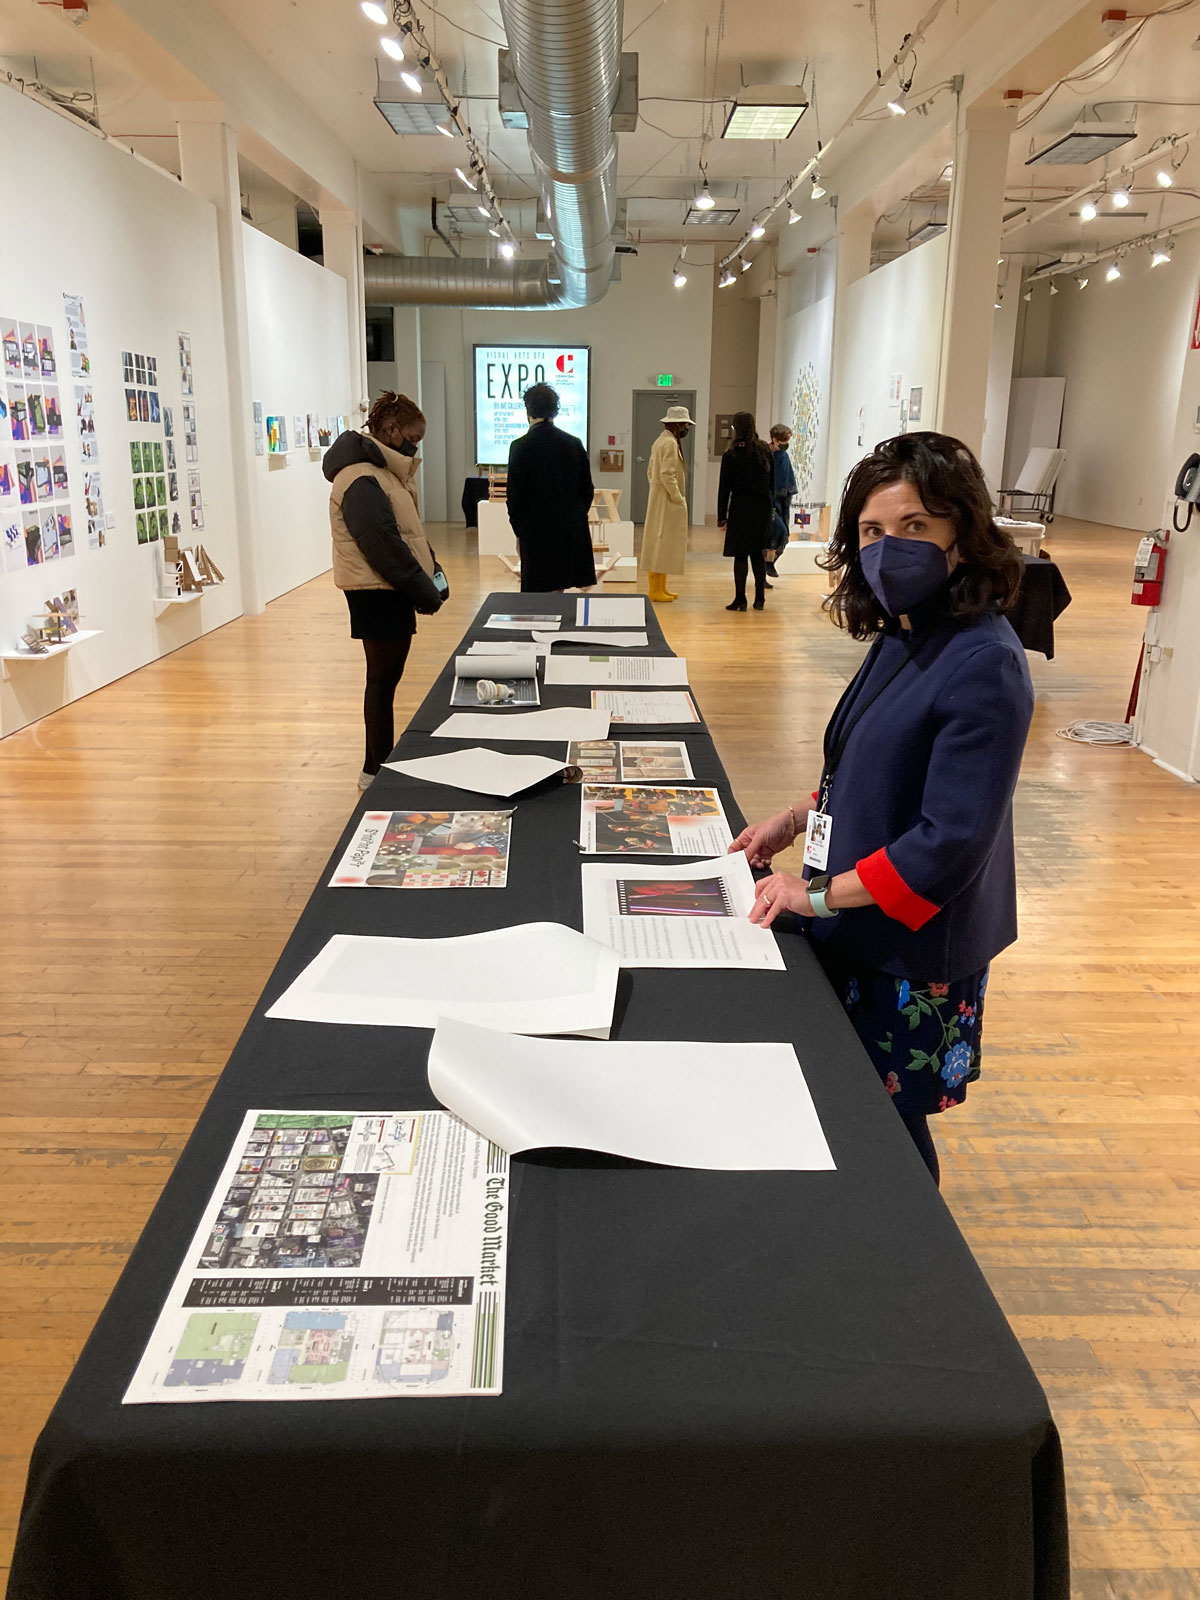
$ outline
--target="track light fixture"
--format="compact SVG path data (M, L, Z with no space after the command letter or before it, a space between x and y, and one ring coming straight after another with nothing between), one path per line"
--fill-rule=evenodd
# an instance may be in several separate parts
M380 47L390 58L396 61L402 61L404 57L404 52L399 40L388 35L380 39Z
M1023 293L1022 298L1025 303L1031 303L1033 296L1033 292L1031 287Z
M388 22L388 16L384 8L373 0L362 0L360 9L367 18L378 26L386 26Z
M1089 222L1094 220L1097 215L1097 208L1094 202L1090 199L1083 202L1080 209L1080 219L1084 222Z
M503 240L499 246L499 254L506 259L512 259L516 252L516 247L514 243L508 240Z
M455 172L457 176L464 184L467 188L473 192L477 192L477 186L464 172L461 167L456 167Z
M719 281L718 288L725 288L733 285L736 281L734 274L727 268Z
M1119 279L1122 275L1118 262L1114 260L1107 269L1106 276L1108 283Z
M1168 240L1151 249L1150 267L1155 267L1171 263L1174 240Z
M905 85L901 87L895 97L887 101L887 110L895 116L903 116L907 114L906 98L909 86Z
M1060 291L1055 283L1052 281L1049 287L1049 293L1051 297L1058 295Z
M1171 174L1167 169L1163 168L1158 170L1156 174L1156 181L1159 186L1165 189L1173 186L1173 178Z
M750 230L749 236L753 239L760 239L764 236L766 231L765 227L761 221L756 219Z
M1088 286L1089 278L1086 274L1081 273L1075 275L1075 280L1080 291Z
M490 210L487 206L480 204L475 208L479 214L486 219L490 220L492 215Z
M1129 206L1130 202L1130 195L1128 189L1122 185L1118 187L1112 192L1111 199L1114 208L1123 210Z
M788 225L790 226L799 222L802 220L802 213L798 212L789 200L787 203L787 208L789 212Z
M815 201L821 199L826 195L827 191L821 184L819 174L814 173L812 181L811 192L811 198Z
M744 273L748 271L753 264L752 260L746 259L741 259L741 272Z
M715 201L710 192L707 176L705 175L699 192L692 203L696 209L706 211L715 208Z
M400 75L402 82L414 93L419 95L422 91L422 85L420 79L414 74L408 71L404 71Z
M683 272L681 263L677 263L673 273L673 285L676 289L680 289L685 286L688 280L686 274Z

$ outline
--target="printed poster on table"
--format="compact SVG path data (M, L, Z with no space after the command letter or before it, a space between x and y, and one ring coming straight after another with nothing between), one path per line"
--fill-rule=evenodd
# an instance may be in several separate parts
M380 887L405 889L504 888L507 879L511 810L486 811L369 811L363 814L355 834L330 881L330 887Z
M581 788L580 850L592 854L713 856L727 849L732 837L719 796L714 789L626 785L598 785L586 783Z
M607 712L612 723L635 725L678 724L699 723L701 719L690 694L684 691L591 690L591 709Z
M615 783L653 781L672 783L693 780L694 774L684 741L645 741L631 742L603 740L569 743L567 765L579 767L585 781L597 783Z
M447 1112L252 1111L248 1112L124 1398L124 1404L241 1400L252 1401L492 1395L501 1393L509 1173L506 1154Z

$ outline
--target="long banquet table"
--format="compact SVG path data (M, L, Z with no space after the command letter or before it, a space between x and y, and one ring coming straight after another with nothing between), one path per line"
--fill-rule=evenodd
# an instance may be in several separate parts
M346 829L35 1448L8 1600L213 1600L217 1596L448 1600L485 1595L495 1600L775 1600L1067 1600L1067 1534L1059 1441L1041 1388L799 931L780 934L788 972L638 970L622 975L614 1038L794 1041L837 1164L836 1172L722 1172L664 1169L565 1150L514 1159L504 1389L501 1397L121 1406L121 1396L247 1108L406 1110L434 1107L425 1074L428 1031L266 1021L264 1011L334 932L439 936L549 919L581 927L577 788L559 786L517 798L507 889L388 893L324 887L361 808L456 808L479 802L384 770ZM457 747L429 735L447 712L452 658L397 747L405 757ZM719 786L733 828L743 821L704 725L686 731L697 783ZM574 597L522 595L519 606L574 618ZM481 619L519 602L491 595L463 641L498 637ZM543 704L586 704L587 689L548 688ZM649 652L667 648L648 604ZM505 750L553 753L545 745L504 744Z

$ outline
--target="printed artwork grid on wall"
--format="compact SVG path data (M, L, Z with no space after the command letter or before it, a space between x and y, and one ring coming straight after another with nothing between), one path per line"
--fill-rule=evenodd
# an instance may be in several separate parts
M58 368L53 333L48 325L23 322L7 316L0 317L0 334L5 380L0 395L0 519L3 535L3 568L7 571L71 556L75 553L70 481L64 436L64 421L58 386Z
M258 401L253 401L253 419L255 454L262 455L266 452L266 444L263 407L262 403Z
M194 398L194 376L192 368L190 334L179 332L181 371L185 397L182 403L182 420L184 457L187 468L189 513L191 527L200 532L205 526L200 475L196 465L199 459L197 402ZM172 531L179 534L178 514L173 521Z
M266 427L267 449L269 454L288 454L287 419L282 416L274 416L268 415L266 419Z
M98 437L96 432L90 358L84 309L81 296L63 293L75 402L76 424L82 462L88 548L101 549L106 545L105 517L99 464L100 454Z
M138 435L129 441L128 450L131 475L135 535L138 545L154 543L171 533L165 441L163 437L147 437L150 427L170 432L170 410L162 404L156 356L134 351L123 351L122 356L122 374L125 390L127 420L136 425Z

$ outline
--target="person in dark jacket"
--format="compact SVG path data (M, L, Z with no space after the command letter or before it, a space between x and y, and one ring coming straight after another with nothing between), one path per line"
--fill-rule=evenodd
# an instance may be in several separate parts
M771 535L764 556L766 573L770 577L778 576L774 563L789 541L791 520L791 502L798 489L789 452L792 430L784 424L775 424L770 431L770 444L773 480L772 489L774 515L772 519ZM767 588L774 587L768 583Z
M735 413L731 420L733 441L722 457L718 493L718 526L725 531L723 555L734 559L735 599L726 609L734 612L747 610L746 587L748 567L753 569L755 584L754 610L765 608L765 572L764 549L768 546L773 513L771 456L767 447L757 436L754 417L748 412Z
M521 590L531 592L547 592L596 584L596 575L588 518L594 493L588 455L579 439L558 429L553 420L559 411L559 397L551 386L539 382L525 392L524 400L530 425L527 433L513 441L508 455L507 512L517 540L521 564Z
M816 953L936 1181L939 1167L927 1118L961 1102L980 1069L983 1008L989 964L1017 935L1012 801L1034 702L1025 653L1004 614L1016 600L1023 568L1010 536L993 521L989 492L977 460L960 440L919 431L883 442L857 465L848 479L825 566L841 576L825 606L839 625L872 645L825 730L823 774L811 806L802 801L743 831L731 846L759 868L808 833L803 876L775 872L759 881L751 919L767 927L785 910L804 918Z
M351 619L351 637L362 640L366 663L364 706L366 753L358 788L367 789L394 746L394 698L416 629L415 613L436 614L448 594L448 585L426 538L419 515L414 477L419 463L418 449L427 421L412 400L387 391L376 400L368 416L369 435L347 430L327 450L321 468L331 484L330 508L334 583L345 592Z

